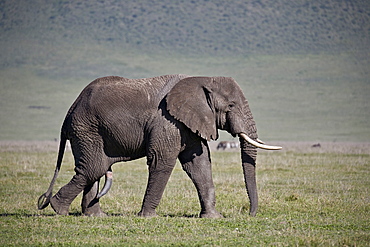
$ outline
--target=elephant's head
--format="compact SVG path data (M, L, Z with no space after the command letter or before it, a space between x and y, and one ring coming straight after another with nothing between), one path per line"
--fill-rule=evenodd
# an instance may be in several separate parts
M241 153L245 182L250 201L250 213L253 217L257 213L258 201L255 174L256 155L257 155L256 147L268 149L279 149L282 147L269 146L265 145L258 139L256 126L247 101L241 89L233 78L221 77L190 77L182 80L176 84L167 96L167 107L171 115L183 123L195 133L207 140L216 140L218 137L218 129L225 130L234 136L239 136L241 149Z

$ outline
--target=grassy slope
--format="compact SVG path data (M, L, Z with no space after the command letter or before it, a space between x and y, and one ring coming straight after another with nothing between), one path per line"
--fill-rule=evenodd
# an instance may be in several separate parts
M213 220L196 218L200 210L195 189L190 180L177 164L158 209L160 217L148 219L139 218L134 215L139 211L146 182L147 171L144 160L114 166L114 183L110 193L101 200L103 209L111 216L105 218L88 218L80 216L80 195L71 206L72 217L56 217L50 207L42 211L36 210L36 200L46 189L51 178L56 152L47 152L37 148L19 150L1 146L0 205L0 228L1 232L0 245L76 245L81 246L94 244L103 245L139 245L234 246L357 246L368 246L370 240L369 233L370 222L368 217L369 207L369 148L365 149L361 154L355 146L352 151L337 144L332 147L319 149L304 148L302 152L290 146L289 151L275 152L263 152L259 153L257 174L260 200L259 214L254 218L248 217L248 202L245 191L238 153L213 152L213 170L217 196L217 208L226 218ZM56 185L56 189L69 181L73 174L73 158L68 151Z
M0 10L4 13L1 17L1 28L4 33L3 41L14 41L14 38L27 37L17 43L40 50L47 45L75 44L81 42L91 45L91 43L131 48L138 47L141 51L164 50L171 50L195 54L244 54L273 54L300 53L325 51L328 49L338 51L350 49L366 51L369 35L370 4L366 1L356 0L349 2L327 1L269 1L253 0L249 1L233 0L229 1L215 0L185 1L175 2L170 0L150 1L146 0L124 2L116 0L87 1L56 1L36 0L32 1L20 0L16 2L6 0L0 6ZM15 47L10 47L9 52L16 53L18 60L28 56ZM37 55L51 60L55 58L52 54L42 53Z
M133 78L179 73L194 75L222 75L235 77L241 85L250 103L258 125L261 138L272 140L344 141L370 141L368 95L370 94L369 71L370 62L368 49L370 8L368 2L358 1L338 3L333 1L311 2L273 1L267 5L264 1L222 1L218 4L213 1L196 2L186 1L179 4L173 2L137 1L123 4L116 1L99 1L94 4L84 1L36 1L5 1L0 4L0 109L0 140L51 140L58 137L59 129L66 111L83 87L98 76L117 75ZM231 138L225 134L221 138Z

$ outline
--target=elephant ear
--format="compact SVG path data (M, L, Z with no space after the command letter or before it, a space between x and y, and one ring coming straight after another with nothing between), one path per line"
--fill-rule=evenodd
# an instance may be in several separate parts
M215 114L211 95L212 93L211 86L213 79L209 77L189 77L178 82L171 90L166 97L167 105L167 109L172 116L186 125L189 129L203 138L208 140L216 140L218 137L218 132L216 126Z

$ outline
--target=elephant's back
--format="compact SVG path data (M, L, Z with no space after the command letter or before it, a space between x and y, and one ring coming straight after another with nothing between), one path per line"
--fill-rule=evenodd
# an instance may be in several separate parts
M152 78L135 79L131 79L115 76L111 76L99 78L93 81L85 87L70 108L67 114L66 118L81 118L86 117L90 122L93 117L103 119L114 119L128 117L138 118L142 119L142 115L149 115L157 111L159 103L178 81L188 76L184 75L166 75Z
M147 108L154 105L160 100L155 98L153 92L157 88L162 88L161 79L149 81L149 79L131 79L115 76L110 76L108 77L98 78L89 84L82 92L84 98L88 99L87 104L91 107L108 107L112 109L116 108L130 110L137 110Z
M112 106L118 103L128 107L133 107L137 106L141 109L152 107L156 110L160 102L173 87L177 82L186 77L189 77L186 75L165 75L157 77L137 79L131 79L115 76L111 76L99 78L90 83L81 93L82 97L89 99L90 104L94 104L98 102L105 105L107 104Z

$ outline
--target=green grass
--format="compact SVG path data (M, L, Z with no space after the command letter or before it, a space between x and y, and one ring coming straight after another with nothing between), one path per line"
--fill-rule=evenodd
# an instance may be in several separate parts
M277 152L259 152L257 174L260 203L259 212L254 218L248 216L248 201L245 190L238 152L212 152L214 181L216 186L217 208L225 217L224 219L201 219L197 217L200 210L195 188L180 166L176 166L157 211L160 217L146 219L137 217L146 186L147 170L144 160L113 165L114 183L110 192L101 201L102 207L110 216L103 218L92 218L80 216L80 195L71 206L71 216L56 216L50 207L42 211L36 209L37 198L47 189L53 172L57 152L46 151L42 148L11 148L1 145L0 154L0 245L11 246L47 245L68 246L116 245L179 246L369 246L370 238L370 220L368 214L370 210L369 192L370 184L370 155L367 148L362 153L355 149L344 148L330 149L320 149L287 147L285 151ZM55 190L69 181L73 174L73 156L67 151Z

